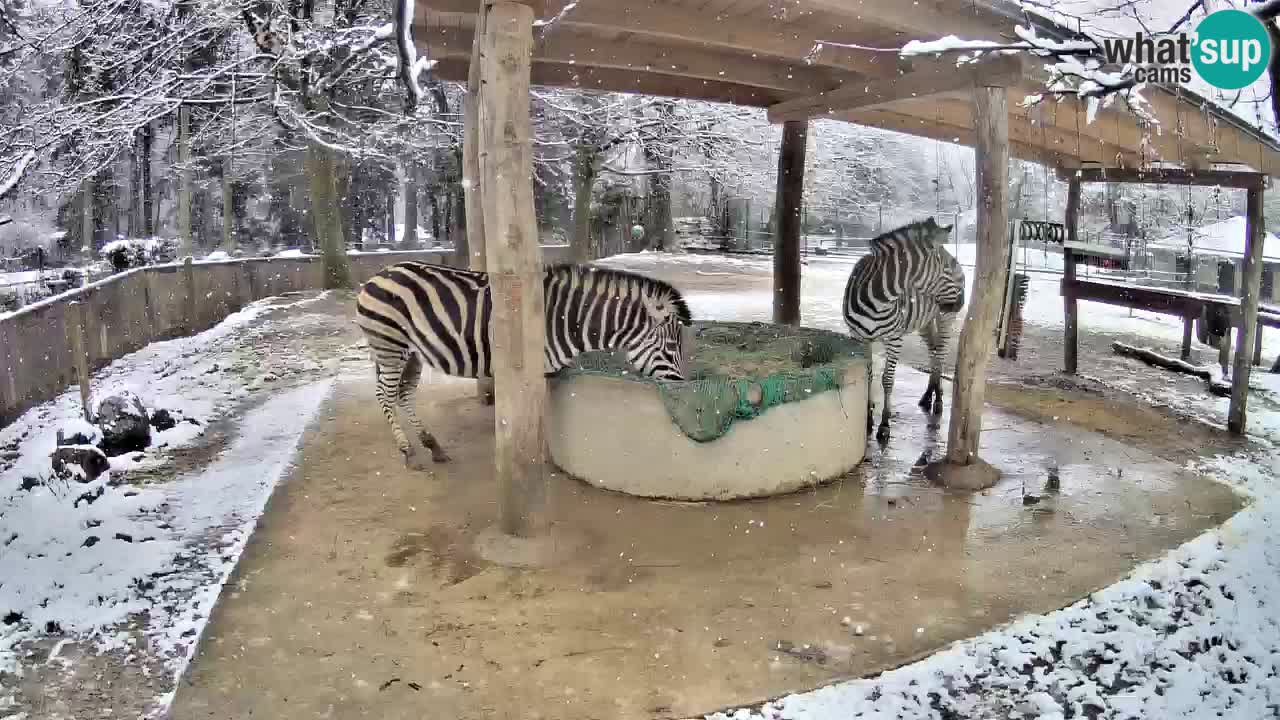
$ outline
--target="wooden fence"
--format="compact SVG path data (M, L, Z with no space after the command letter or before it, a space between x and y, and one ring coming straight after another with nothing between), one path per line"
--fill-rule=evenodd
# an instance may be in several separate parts
M29 408L52 399L77 382L78 374L100 368L155 341L194 334L209 328L253 301L290 292L322 289L323 271L319 256L279 258L255 258L217 262L172 264L134 269L27 306L0 318L0 427L6 426ZM450 250L350 254L352 281L358 285L391 263L409 259L448 265L458 264ZM568 246L543 247L545 262L563 262L569 259Z

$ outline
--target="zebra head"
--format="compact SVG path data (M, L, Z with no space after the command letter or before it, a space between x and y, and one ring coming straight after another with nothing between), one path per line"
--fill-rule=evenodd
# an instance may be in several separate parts
M638 374L662 380L682 380L688 377L691 315L682 294L669 284L640 274L605 268L575 265L548 266L547 303L552 320L549 325L548 358L551 371L567 366L579 352L606 350L621 354Z
M688 361L693 341L689 327L692 322L689 308L680 293L670 286L656 281L649 286L640 288L638 300L644 311L641 321L646 327L630 339L623 348L628 361L640 374L662 380L685 380L688 376Z
M937 284L934 290L939 307L942 311L951 313L958 312L964 307L965 278L962 266L944 247L952 229L952 225L938 226L932 216L919 224L923 234L928 238L941 268Z

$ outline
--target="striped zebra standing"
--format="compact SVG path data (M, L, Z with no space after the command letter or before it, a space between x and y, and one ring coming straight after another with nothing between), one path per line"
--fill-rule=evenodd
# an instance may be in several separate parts
M424 470L427 465L398 422L397 408L435 463L450 460L434 436L423 428L413 408L413 396L424 364L452 376L471 378L491 377L489 325L492 311L492 297L487 273L410 261L388 266L364 284L357 298L357 324L366 335L376 372L376 395L408 467ZM546 266L544 276L546 320L545 369L550 375L569 365L577 355L590 350L620 350L639 373L659 379L682 380L685 376L685 327L691 324L690 310L679 292L666 283L637 274L572 265Z
M867 342L882 342L885 349L885 361L882 378L883 405L876 437L882 444L889 440L890 399L903 336L915 332L921 335L930 352L930 379L926 390L919 402L920 407L939 415L942 411L941 373L954 320L964 305L965 280L961 266L943 247L952 227L937 225L932 217L924 221L910 224L881 235L872 241L870 253L855 264L846 286L843 305L843 316L854 338ZM868 391L868 433L872 423L870 395Z

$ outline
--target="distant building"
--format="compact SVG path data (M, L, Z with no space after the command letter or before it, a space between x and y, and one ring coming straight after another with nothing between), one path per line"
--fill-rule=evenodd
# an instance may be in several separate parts
M1246 220L1242 215L1192 229L1190 253L1185 231L1170 235L1147 244L1149 269L1154 277L1183 278L1192 273L1194 290L1239 295L1242 281ZM1265 232L1263 272L1261 300L1265 303L1280 303L1280 291L1275 281L1280 269L1280 237L1271 232Z

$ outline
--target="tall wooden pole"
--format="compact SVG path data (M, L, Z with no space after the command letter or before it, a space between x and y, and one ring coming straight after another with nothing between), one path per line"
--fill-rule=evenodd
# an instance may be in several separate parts
M1007 183L1009 155L1007 94L1005 88L983 87L975 90L976 160L976 183L980 200L977 210L977 256L974 285L959 342L948 439L947 462L957 465L968 465L977 459L984 399L987 361L991 352L1008 270Z
M1064 273L1062 283L1062 293L1064 301L1064 369L1067 374L1077 373L1078 347L1078 307L1073 285L1076 279L1076 267L1073 252L1069 247L1064 247ZM1068 243L1075 243L1078 238L1078 220L1081 198L1081 181L1076 175L1069 178L1065 220Z
M480 88L480 68L486 5L484 0L480 0L468 76L468 88L463 100L464 119L463 168L464 201L466 218L467 245L469 253L467 262L470 269L484 273L487 269L483 201L481 184L479 132L478 125L478 99ZM485 404L494 404L494 383L492 379L480 378L477 384L477 394Z
M480 91L477 106L480 178L485 229L490 229L486 251L493 306L490 335L495 394L496 471L500 490L500 527L504 534L527 537L541 529L547 492L544 468L544 409L548 398L544 369L545 316L543 279L533 199L529 85L531 64L533 11L527 5L498 1L487 8L480 59Z
M1232 388L1228 420L1228 430L1235 434L1244 434L1246 425L1248 385L1251 370L1261 292L1262 262L1265 239L1263 212L1263 189L1256 186L1248 189L1247 194L1245 255L1240 309L1242 316L1242 330L1238 335L1232 375Z
M775 323L796 326L800 324L801 257L800 244L802 219L803 185L807 139L807 121L786 121L783 125L783 133L778 162L777 191L778 234L774 243L774 282L773 319Z

